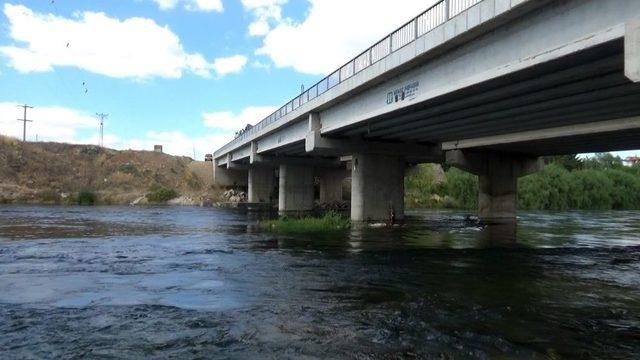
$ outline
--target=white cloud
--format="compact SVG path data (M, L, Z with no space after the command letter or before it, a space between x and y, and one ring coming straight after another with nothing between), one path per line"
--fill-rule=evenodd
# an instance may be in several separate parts
M248 29L251 36L263 36L269 33L270 27L269 22L263 19L258 19L250 24Z
M212 68L215 70L217 74L221 76L232 73L237 73L241 71L247 63L248 59L244 56L240 55L235 55L235 56L220 58L215 59Z
M282 21L282 16L281 14L282 10L281 5L285 4L289 0L241 0L244 8L253 14L254 20L249 26L249 35L254 36L264 36L268 34L271 29L271 26L276 24Z
M300 72L311 74L328 74L359 53L375 43L375 42L432 5L437 0L403 0L396 6L385 0L309 0L311 4L310 13L304 21L297 23L290 20L281 21L265 34L262 47L255 52L270 57L277 67L291 67ZM271 2L258 0L242 0L243 2L252 3Z
M223 12L224 8L221 0L152 0L157 4L161 10L170 10L175 8L181 3L185 9L189 11L212 12Z
M205 126L225 132L228 137L232 137L234 133L249 124L254 125L278 109L278 107L272 106L250 106L243 109L240 113L236 113L228 111L223 112L203 113L203 121ZM229 142L232 138L228 138Z
M160 26L150 19L135 17L122 20L110 17L102 13L88 12L78 13L71 19L48 14L39 14L22 5L4 4L4 12L9 21L9 35L17 44L0 47L0 54L9 58L9 66L23 73L50 71L57 66L77 67L91 72L117 78L131 78L142 79L155 77L172 78L180 78L185 71L204 77L210 76L213 66L200 54L186 52L179 38L166 26Z
M179 1L180 0L153 0L159 7L162 10L169 10L174 9L177 5Z
M122 138L113 134L105 134L104 139L104 143L106 147L119 150L135 150L152 151L155 145L163 145L163 152L172 155L194 157L195 150L195 159L199 160L203 160L205 154L210 153L227 143L230 139L228 135L224 134L209 134L195 137L189 136L179 130L172 131L162 131L160 132L150 131L133 138L127 139ZM95 135L90 137L70 142L81 144L98 144L98 136Z
M77 110L56 106L45 106L28 109L27 119L34 121L27 123L27 140L35 140L37 134L39 140L46 141L74 142L77 138L79 130L94 129L97 131L100 122L90 115ZM22 139L23 129L23 122L16 121L19 118L23 118L23 110L17 106L20 104L9 102L2 102L0 105L0 133Z
M190 136L179 130L167 131L151 131L139 134L127 134L132 137L125 138L109 132L109 122L105 127L104 143L106 147L122 150L128 149L139 150L152 150L154 145L162 145L165 153L192 157L195 147L196 159L202 159L205 153L211 153L233 139L234 133L248 123L255 124L274 111L277 107L263 106L252 106L244 109L237 114L231 112L203 113L203 121L204 125L211 128L211 133L197 136ZM35 121L27 123L27 140L34 141L37 135L39 141L50 141L80 144L98 144L99 121L91 114L75 109L58 106L38 106L28 110L27 118ZM22 123L16 120L23 117L22 109L18 107L19 103L7 102L0 102L0 134L11 136L22 139Z
M254 68L263 69L268 71L271 70L271 64L269 63L264 62L256 60L251 63L251 64Z
M143 138L137 138L129 140L119 140L110 146L117 149L148 150L152 150L154 145L163 145L163 152L173 155L193 157L195 152L195 158L199 160L203 160L204 154L212 152L230 141L228 135L222 134L212 134L195 137L189 136L178 130L173 131L155 132L153 131L147 132ZM110 144L105 141L108 146Z

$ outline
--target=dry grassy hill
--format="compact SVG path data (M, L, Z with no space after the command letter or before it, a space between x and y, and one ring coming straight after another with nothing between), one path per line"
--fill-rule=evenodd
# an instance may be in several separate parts
M0 136L0 203L74 203L79 193L85 191L96 195L97 203L108 204L127 204L157 189L173 190L179 195L191 198L196 203L210 199L214 201L219 192L212 185L212 179L207 177L206 169L211 163L196 162L187 157L179 157L147 151L120 151L89 145L75 145L59 143L23 143L13 138Z

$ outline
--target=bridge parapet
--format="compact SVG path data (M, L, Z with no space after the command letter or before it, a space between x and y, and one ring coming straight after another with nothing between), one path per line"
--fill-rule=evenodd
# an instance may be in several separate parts
M219 157L238 146L253 140L272 124L280 122L286 116L297 110L305 104L313 101L329 90L401 49L467 10L484 0L442 0L397 29L361 53L302 93L291 100L277 110L221 148L214 152L214 156ZM512 6L512 2L520 3L524 0L495 0L494 7L502 7L506 11Z

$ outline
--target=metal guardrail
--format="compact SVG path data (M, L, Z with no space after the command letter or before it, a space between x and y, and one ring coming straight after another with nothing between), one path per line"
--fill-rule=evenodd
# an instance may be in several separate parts
M431 7L381 40L353 59L280 108L221 148L215 154L225 153L231 147L242 142L271 124L332 88L405 46L483 0L442 0Z

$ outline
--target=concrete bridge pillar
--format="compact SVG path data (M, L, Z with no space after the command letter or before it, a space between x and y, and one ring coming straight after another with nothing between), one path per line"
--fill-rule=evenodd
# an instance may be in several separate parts
M294 213L300 213L312 210L314 203L314 170L312 166L282 164L279 169L279 203L278 209L281 214Z
M320 202L325 203L337 202L342 201L342 184L347 175L346 169L324 169L320 174Z
M353 155L352 162L351 220L356 221L388 221L393 217L397 220L404 219L404 171L405 165L403 157L392 155L368 154L360 153Z
M479 216L483 221L490 223L502 223L515 222L517 207L517 183L519 177L528 175L543 169L543 163L541 158L533 158L507 154L478 152L476 153L457 150L446 152L446 163L479 176L479 196L478 200Z
M274 169L269 167L261 167L251 166L248 171L248 203L271 203L273 199L273 192L275 176L274 175Z

